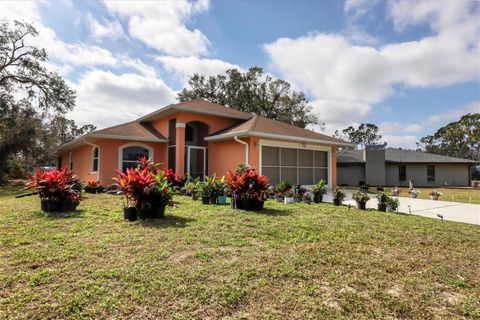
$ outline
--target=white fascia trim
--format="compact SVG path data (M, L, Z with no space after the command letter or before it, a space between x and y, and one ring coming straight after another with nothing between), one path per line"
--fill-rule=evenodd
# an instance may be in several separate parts
M277 139L282 140L300 142L307 142L321 144L334 145L349 146L353 146L349 143L335 142L322 140L318 139L306 138L291 136L268 133L252 131L241 131L243 132L230 133L217 135L205 138L206 141L212 141L225 139L232 138L235 136L239 137L246 136L253 136L263 138Z
M234 116L229 114L209 111L199 110L201 109L192 110L191 107L185 106L170 105L168 106L160 109L154 112L137 119L137 121L141 121L140 122L149 120L153 117L169 111L173 109L174 110L179 111L183 111L200 114L219 116L227 118L238 119L249 119L252 117L250 116Z

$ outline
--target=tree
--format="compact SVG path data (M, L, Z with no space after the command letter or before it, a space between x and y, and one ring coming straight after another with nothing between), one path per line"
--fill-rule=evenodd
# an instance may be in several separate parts
M432 135L428 135L420 139L420 142L416 145L422 150L431 153L474 160L480 160L480 113L475 113L462 116L459 121L450 123L440 128Z
M27 44L32 38L38 36L38 33L32 25L16 21L12 25L7 22L0 22L0 155L0 185L2 181L2 176L7 159L18 152L27 152L35 146L35 139L44 126L53 118L73 109L75 102L75 92L68 87L63 79L56 72L50 72L44 67L44 63L47 59L47 55L44 49L40 49L32 45Z
M380 142L382 135L378 134L379 128L374 124L362 124L357 128L350 126L340 131L336 130L333 136L337 138L349 141L357 147L364 148L369 145L380 144L386 145L386 143L382 143Z
M308 101L303 93L293 90L287 81L276 79L275 81L270 75L264 75L262 68L254 67L245 72L241 72L236 69L228 69L226 73L208 77L199 74L195 74L188 79L188 87L183 89L176 98L181 102L200 98L248 113L255 114L295 125L303 128L310 124L320 124L316 115L312 114L312 107L308 105Z

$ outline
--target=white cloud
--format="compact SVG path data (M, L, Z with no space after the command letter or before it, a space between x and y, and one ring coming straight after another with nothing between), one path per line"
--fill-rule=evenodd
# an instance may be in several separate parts
M88 12L87 18L87 22L93 38L98 41L104 38L116 39L123 36L123 29L121 25L118 20L114 20L110 21L104 18L103 20L103 24L98 21Z
M401 148L414 148L419 139L418 137L411 135L383 135L382 140L386 142L388 147Z
M437 114L428 117L427 122L430 125L437 125L437 126L446 124L454 121L458 121L463 115L470 113L480 113L480 101L474 101L464 106L451 110Z
M155 58L155 60L161 63L165 70L174 74L178 77L185 83L192 74L197 73L207 76L213 76L224 72L229 69L234 68L241 70L244 70L240 66L217 59L210 59L194 57L182 57L160 56Z
M382 134L405 133L417 133L422 131L425 129L424 126L416 123L406 124L398 122L383 122L378 125L378 126Z
M21 21L23 20L29 23L40 20L40 16L39 7L45 1L2 1L0 4L0 19L11 20L17 20Z
M120 1L114 2L107 1L105 4L109 11L120 16L128 19L129 31L130 35L138 39L153 48L169 55L179 56L198 55L206 54L208 51L209 40L200 30L196 29L191 30L186 25L188 21L193 15L206 11L209 5L209 1L203 0L192 2L185 0L180 0L176 1L147 1L125 2Z
M480 66L480 44L478 40L480 36L480 19L469 1L413 1L391 1L387 7L391 19L399 31L409 26L421 24L429 25L433 34L415 41L393 43L378 47L365 45L358 45L347 36L336 34L313 33L297 38L282 38L263 46L270 59L270 69L308 93L316 100L329 101L317 107L324 114L322 120L329 121L342 127L367 116L372 109L371 106L383 101L394 94L397 87L438 87L477 79ZM376 3L354 0L346 2L345 11L360 10L360 15Z
M86 72L77 83L71 85L77 92L77 106L68 116L72 118L80 124L93 124L100 128L103 127L117 124L135 119L140 116L160 108L175 101L175 94L162 80L157 78L147 77L129 73L119 75L109 72L98 70Z

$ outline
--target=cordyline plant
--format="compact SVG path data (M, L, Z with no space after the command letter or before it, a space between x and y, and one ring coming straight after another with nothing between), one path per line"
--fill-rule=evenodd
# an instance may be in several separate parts
M254 167L241 166L234 172L229 171L226 176L226 185L230 194L238 200L251 200L256 199L263 202L266 199L268 190L268 178L258 174Z
M30 177L25 189L32 189L38 192L39 195L42 200L59 201L68 200L73 202L77 202L83 199L82 198L78 186L80 182L78 177L66 167L65 167L60 170L56 169L45 171L38 171L34 176Z
M127 167L126 173L116 170L118 177L114 179L124 193L127 199L127 205L129 201L133 201L136 207L141 209L144 208L147 202L147 199L155 184L154 174L149 166L141 168L139 165L138 167L133 169Z

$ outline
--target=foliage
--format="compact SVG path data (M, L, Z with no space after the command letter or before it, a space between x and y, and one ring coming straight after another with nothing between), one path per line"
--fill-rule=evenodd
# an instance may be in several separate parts
M282 196L286 191L290 190L293 186L290 182L286 181L282 181L282 182L277 183L273 188L274 193L278 196Z
M204 181L200 184L201 188L202 197L211 197L216 196L216 183L217 179L216 175L211 175L213 176L206 176L204 177Z
M306 193L305 191L302 195L302 199L306 201L310 201L314 198L313 197L312 193L307 191Z
M215 190L214 193L218 196L225 196L227 192L227 188L224 175L220 178L217 178L215 182L214 189Z
M399 200L398 198L388 197L387 201L386 202L387 206L391 208L394 211L396 211L398 208L400 204Z
M322 195L322 196L326 194L327 192L327 188L326 181L323 179L322 179L314 185L312 189L312 191L314 194L315 195Z
M139 166L136 168L127 168L126 173L117 170L117 178L114 178L117 182L122 191L124 192L127 199L127 203L132 200L137 208L144 208L147 202L149 196L154 187L156 182L154 178L156 176L149 167L144 167L143 169Z
M238 200L251 200L256 199L263 202L266 198L268 193L268 178L259 174L254 167L243 166L240 167L234 172L229 171L226 176L226 183L228 192Z
M443 193L436 190L434 190L429 193L430 196L434 196L439 197L443 195Z
M79 180L67 167L60 170L56 169L45 171L39 171L34 175L29 178L25 189L32 189L37 192L42 200L60 201L67 200L74 202L82 200L80 192L76 187Z
M346 196L345 191L342 189L338 187L335 187L332 193L334 199L339 199L337 200L343 201L343 200Z
M370 200L370 196L365 192L363 191L353 192L352 199L353 199L358 202L366 202Z
M156 175L154 175L155 183L152 190L150 195L149 200L160 206L172 205L172 187L169 181L167 176L166 171L158 171Z
M369 145L379 144L381 143L382 135L379 134L379 128L374 124L367 123L363 123L357 128L352 127L354 126L350 126L344 129L340 132L337 129L334 134L334 137L341 139L346 140L355 145L355 147L362 149ZM382 143L385 145L387 143Z
M201 186L200 177L194 178L196 179L191 179L191 177L190 177L183 187L182 190L188 195L196 194L197 193L201 190Z
M383 192L378 192L376 197L379 204L386 204L388 200L388 195Z
M464 114L458 121L450 123L438 129L434 134L423 137L417 145L421 149L430 153L439 154L454 157L476 160L480 160L480 113Z
M226 73L208 77L199 74L195 74L188 79L188 87L183 89L177 96L179 101L186 101L200 98L248 113L261 115L262 116L298 126L304 128L310 124L319 124L317 117L312 113L312 109L303 93L291 89L291 85L286 81L277 79L276 81L269 75L265 75L262 68L256 67L252 67L247 72L242 72L236 69L228 69Z

